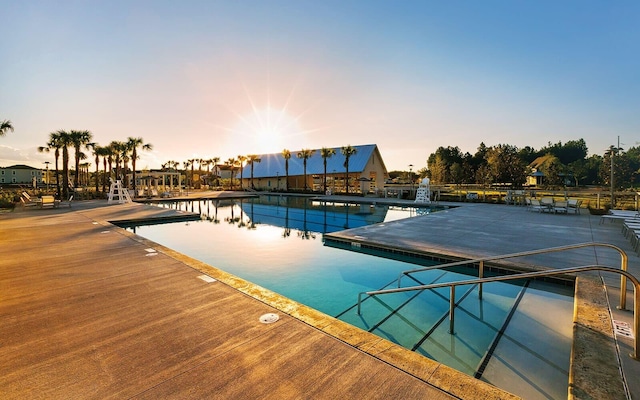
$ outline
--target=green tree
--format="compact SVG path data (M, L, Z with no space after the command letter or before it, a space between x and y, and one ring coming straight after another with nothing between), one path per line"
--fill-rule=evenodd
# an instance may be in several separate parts
M225 163L229 168L231 172L230 179L230 187L232 191L234 187L233 184L233 179L234 169L237 165L237 160L234 158L229 158Z
M45 146L38 147L38 152L49 152L54 149L55 164L56 186L56 193L59 199L61 193L59 179L59 167L58 163L60 155L60 151L62 147L61 139L59 131L49 133L49 140Z
M251 168L250 174L251 180L251 186L255 191L254 180L254 163L260 163L261 161L261 157L260 159L259 155L252 154L247 156L247 163L250 164Z
M78 188L79 184L79 168L80 160L86 159L86 155L82 152L82 148L87 146L91 141L92 137L92 133L87 130L78 131L80 130L71 130L69 133L71 143L74 148L75 164L75 174L74 187Z
M320 151L321 156L323 159L324 172L323 181L323 193L327 194L327 159L332 157L332 156L336 154L336 153L335 149L331 148L326 148L322 147Z
M243 155L238 155L237 157L237 161L239 166L240 174L240 190L243 190L243 180L242 182L243 176L243 171L245 163L246 160L247 162L247 157Z
M344 166L346 170L346 192L348 195L349 191L349 165L350 157L356 154L357 152L357 148L355 148L350 145L346 146L341 147L341 152L345 158Z
M10 120L4 120L0 122L0 137L3 136L9 131L13 132L14 130L14 128Z
M298 158L303 160L304 180L304 191L307 191L307 186L308 188L307 181L307 161L315 152L315 150L307 149L303 149L296 154Z
M286 191L289 191L289 161L291 157L291 152L287 149L282 150L282 155L285 161L286 182Z
M506 183L511 184L515 187L520 187L526 182L527 170L526 164L522 161L518 155L518 149L514 146L503 144L489 148L486 154L486 158L491 183Z
M129 137L127 142L127 146L131 152L132 167L133 181L133 187L134 193L137 193L136 188L136 162L139 157L137 152L139 147L143 150L148 151L153 150L153 145L149 143L145 144L143 138L139 137L135 138L133 137Z

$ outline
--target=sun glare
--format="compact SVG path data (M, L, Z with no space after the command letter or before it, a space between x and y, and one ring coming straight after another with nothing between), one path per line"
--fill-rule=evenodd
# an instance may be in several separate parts
M238 129L248 141L247 146L253 148L255 153L271 153L280 151L287 146L287 139L297 135L300 133L297 121L284 110L278 110L270 107L260 109L256 109L241 118L240 125Z

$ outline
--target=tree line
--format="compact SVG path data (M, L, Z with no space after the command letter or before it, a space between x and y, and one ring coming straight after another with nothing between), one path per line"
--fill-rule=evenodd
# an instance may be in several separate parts
M80 186L80 161L89 158L83 150L90 150L95 160L95 171L94 180L97 193L102 182L102 193L106 192L107 178L113 177L114 169L116 179L122 175L126 176L127 166L131 160L133 177L133 189L136 190L136 162L139 158L138 150L152 150L152 144L145 144L143 139L139 137L130 137L125 141L113 141L108 145L102 146L92 141L93 136L89 130L59 130L51 133L45 146L38 147L38 152L53 152L55 161L56 192L59 197L68 198L70 186L76 188ZM70 149L74 150L75 166L74 180L70 182L69 164L70 160ZM62 185L59 180L59 161L62 155ZM101 183L99 177L99 170L101 157L104 170ZM107 175L107 165L109 173Z
M500 144L488 147L482 141L474 154L464 153L457 147L440 147L427 158L427 167L417 172L423 177L429 177L434 184L458 184L509 185L515 187L523 187L527 182L527 177L532 174L534 168L543 175L542 186L548 188L557 188L565 186L611 185L611 161L613 157L613 181L617 189L632 187L640 183L640 147L632 147L626 151L613 145L601 155L595 154L588 156L588 148L583 138L566 142L551 143L537 150L529 146L522 148L507 144Z

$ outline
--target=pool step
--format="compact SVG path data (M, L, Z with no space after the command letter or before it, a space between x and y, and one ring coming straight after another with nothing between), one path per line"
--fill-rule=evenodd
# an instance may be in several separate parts
M482 374L481 379L531 400L532 399L566 398L572 336L572 320L574 303L572 288L553 286L543 282L533 281L525 293L502 337L496 346Z

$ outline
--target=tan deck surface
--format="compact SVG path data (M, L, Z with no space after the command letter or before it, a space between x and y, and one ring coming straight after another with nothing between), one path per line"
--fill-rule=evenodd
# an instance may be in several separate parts
M444 399L453 397L425 382L238 291L220 282L208 283L198 278L203 273L161 252L148 252L145 244L107 224L104 220L165 215L171 211L133 204L93 208L96 204L75 203L73 209L31 210L0 215L0 399L47 398L72 399L81 398L414 398ZM278 313L280 320L272 324L261 324L259 316L272 312Z

